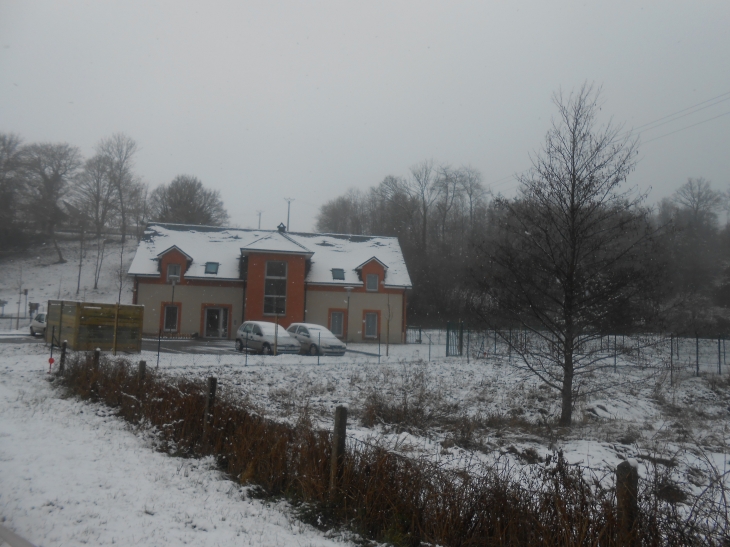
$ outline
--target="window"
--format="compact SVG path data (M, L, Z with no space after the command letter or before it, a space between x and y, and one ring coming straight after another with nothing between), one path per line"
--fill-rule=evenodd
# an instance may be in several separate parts
M377 330L378 318L378 313L365 313L365 338L377 338L378 334Z
M218 272L219 263L215 262L206 262L205 267L205 274L217 274Z
M333 280L345 280L345 278L344 269L338 268L334 268L330 271L332 271L332 276Z
M166 306L164 314L164 330L168 332L178 332L178 307L173 305L171 306Z
M180 276L181 268L179 264L168 264L167 269L167 282L171 282L171 277L176 275L176 282L180 281Z
M268 261L266 264L266 269L264 299L264 313L271 315L284 315L286 312L286 293L287 263L283 261Z
M378 291L378 283L379 279L377 274L367 274L366 279L366 290L371 291Z
M339 336L343 336L344 332L343 326L344 324L344 312L331 312L330 325L330 330L334 335Z

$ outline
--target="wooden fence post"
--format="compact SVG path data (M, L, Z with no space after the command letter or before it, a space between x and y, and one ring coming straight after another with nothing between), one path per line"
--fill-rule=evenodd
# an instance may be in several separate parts
M330 498L335 499L339 484L342 476L345 447L347 420L347 408L343 406L337 406L335 413L334 429L332 438L331 459L330 490Z
M97 371L99 367L100 357L100 348L96 348L94 351L93 362L93 366L95 371Z
M697 334L696 337L696 375L698 378L700 374L699 365L699 338Z
M146 361L142 360L139 363L138 374L138 378L140 383L144 382L146 375Z
M67 350L67 342L68 341L64 340L61 346L61 352L59 364L59 374L63 375L65 370L65 365Z
M638 515L638 465L636 461L624 461L617 466L616 471L616 491L618 526L618 540L617 545L626 546L626 547L638 545L635 526Z

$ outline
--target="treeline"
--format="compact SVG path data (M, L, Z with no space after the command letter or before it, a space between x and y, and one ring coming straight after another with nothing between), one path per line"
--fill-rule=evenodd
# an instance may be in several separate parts
M474 256L475 242L481 235L489 232L493 213L490 196L478 170L468 166L457 167L436 164L430 159L413 166L406 177L388 176L380 184L365 191L353 190L323 205L317 218L317 231L326 232L398 236L414 287L409 299L409 322L425 326L443 325L446 320L466 319L468 293L471 289L471 269L475 266Z
M365 190L352 190L322 205L317 220L317 231L328 232L398 236L414 286L409 305L409 323L424 326L442 326L445 321L472 320L473 303L485 294L478 282L484 270L489 268L489 249L507 212L505 202L516 202L493 195L484 184L481 172L471 167L455 167L423 161L410 169L407 177L388 176L378 185ZM651 254L645 262L659 272L654 297L661 323L651 327L686 333L730 332L730 229L727 222L728 195L713 188L710 182L701 178L691 178L669 198L663 200L648 212L656 231L652 237Z
M78 147L65 143L26 143L17 135L0 133L0 248L5 251L23 249L34 240L53 241L62 262L63 257L56 241L56 232L61 229L84 233L99 239L111 231L120 234L123 243L128 237L139 239L148 220L213 225L224 224L229 218L217 191L206 189L196 177L182 175L152 190L134 168L139 146L133 139L120 133L101 139L95 147L93 156L85 158Z

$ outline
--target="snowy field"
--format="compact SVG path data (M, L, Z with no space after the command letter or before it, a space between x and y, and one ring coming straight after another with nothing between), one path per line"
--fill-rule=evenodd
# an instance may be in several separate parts
M222 476L210 459L203 460L174 458L155 451L146 431L136 431L105 407L62 397L49 381L44 347L1 345L0 351L0 519L4 525L39 546L114 545L195 545L318 546L351 544L344 539L328 539L323 533L298 521L284 502L274 505L247 497L246 489Z

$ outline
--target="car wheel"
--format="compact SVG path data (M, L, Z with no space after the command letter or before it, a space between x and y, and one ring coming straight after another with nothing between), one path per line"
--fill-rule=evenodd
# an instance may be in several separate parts
M268 344L264 344L262 348L262 354L265 355L272 355L273 353L271 346Z
M235 343L235 347L238 352L242 352L244 348L243 345L242 341L240 339L236 339Z
M317 346L314 344L310 345L309 354L313 356L317 356L319 353Z

